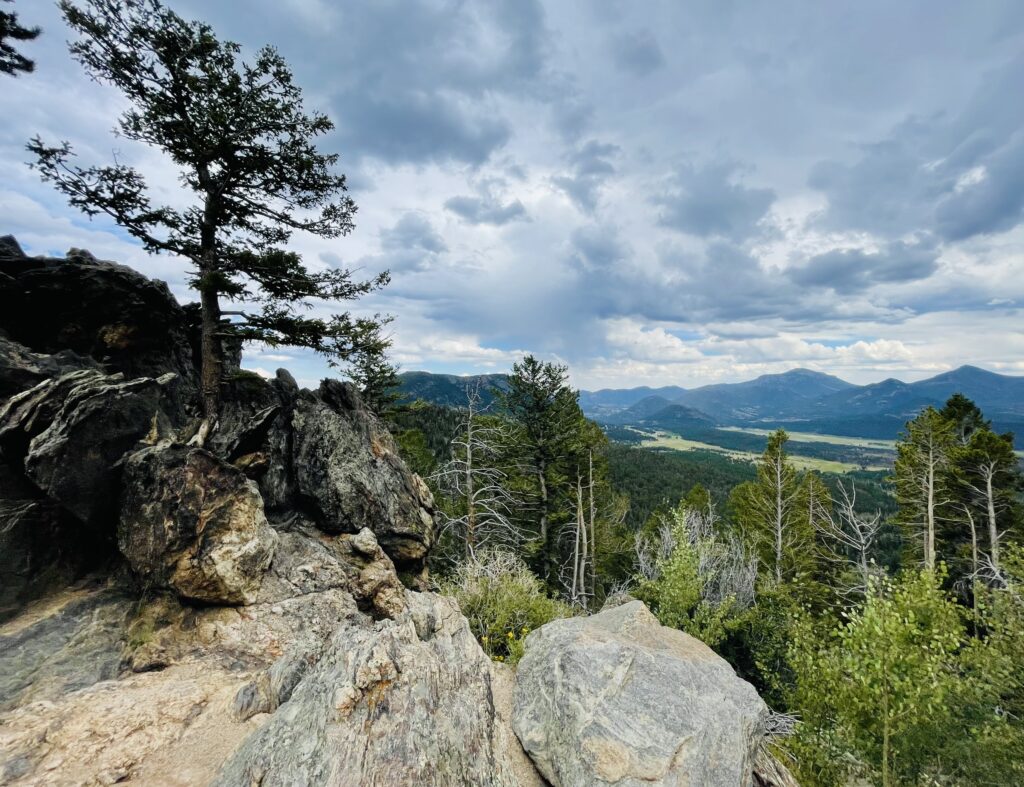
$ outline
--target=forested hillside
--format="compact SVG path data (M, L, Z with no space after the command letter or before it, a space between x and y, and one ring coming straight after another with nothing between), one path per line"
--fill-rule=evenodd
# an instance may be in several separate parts
M422 402L400 406L389 416L410 459L425 471L443 513L445 541L434 568L480 617L479 635L493 658L513 661L521 654L520 633L505 621L532 608L530 627L552 615L591 612L611 594L628 593L645 600L663 624L685 630L711 645L760 691L792 731L776 742L805 784L838 784L855 774L890 784L909 784L933 777L959 784L1013 783L1022 778L1024 687L1017 638L1024 635L1024 612L1015 596L1024 586L1024 551L1019 544L1024 507L1021 465L1010 434L1000 434L972 400L955 393L938 409L927 405L890 447L865 441L858 450L876 452L886 469L820 473L791 456L831 448L829 441L792 441L783 429L768 433L716 428L688 406L667 404L662 394L650 393L623 407L649 429L651 415L676 408L710 437L716 431L735 453L693 448L649 447L651 434L636 426L598 427L584 416L564 368L527 357L490 397L472 386L462 407L446 409ZM510 559L530 568L533 590L498 579L492 596L483 596L462 567ZM821 384L844 393L853 387L828 379Z

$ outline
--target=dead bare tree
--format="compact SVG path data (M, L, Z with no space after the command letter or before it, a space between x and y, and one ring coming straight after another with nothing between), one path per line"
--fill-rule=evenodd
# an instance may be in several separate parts
M701 600L713 608L730 601L742 610L753 604L758 570L758 557L746 549L741 539L731 532L723 532L718 525L719 519L713 505L709 504L703 511L690 508L675 511L668 517L662 516L658 534L653 538L638 538L635 546L639 573L642 579L655 580L659 578L662 564L668 560L682 538L693 549L697 557L697 570L701 588Z
M487 408L480 408L481 395L478 386L467 391L467 404L459 431L452 442L452 459L434 473L432 479L447 497L459 503L459 514L442 514L441 533L451 533L463 546L463 557L471 557L479 548L500 546L516 550L523 544L523 533L514 524L514 513L523 509L523 501L511 490L509 468L503 467L502 446L508 444L512 437L512 426L499 420L482 422L480 418Z
M872 576L878 570L871 558L871 553L876 543L882 524L882 517L880 511L866 517L856 510L856 485L851 483L849 490L841 481L838 486L839 498L834 504L834 512L824 511L814 521L822 542L824 558L831 562L849 565L857 578L856 583L840 590L845 594L857 593L866 594Z
M992 564L998 569L1000 562L1000 542L1004 533L999 531L998 522L999 515L1007 508L1007 501L998 495L996 484L998 477L1005 472L1005 462L1002 456L993 456L982 453L974 459L970 467L970 474L965 482L972 495L984 510L989 535L990 557Z

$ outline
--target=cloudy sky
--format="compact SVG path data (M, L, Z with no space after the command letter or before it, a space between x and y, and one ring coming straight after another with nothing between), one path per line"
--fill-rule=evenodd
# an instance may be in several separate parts
M1024 8L1020 0L807 2L534 0L170 0L181 15L203 19L251 52L264 43L274 43L291 63L312 107L325 110L338 126L322 146L339 154L359 209L355 234L335 241L293 237L309 264L392 271L392 285L357 308L393 314L394 355L404 368L461 373L503 371L526 350L570 365L575 384L585 388L736 381L801 365L865 383L891 376L915 380L967 362L1016 375L1024 373ZM128 147L110 134L123 101L113 89L88 82L63 46L70 35L47 0L17 0L23 22L42 25L44 36L23 49L37 60L37 73L3 81L0 93L0 233L13 232L29 253L61 253L75 245L167 280L181 298L190 298L179 261L148 257L112 224L79 215L25 166L24 142L33 134L72 141L86 163L107 163L113 154L144 169L157 191L173 199L176 172L156 152ZM254 369L289 366L308 382L327 371L316 359L292 351L252 349L245 363Z

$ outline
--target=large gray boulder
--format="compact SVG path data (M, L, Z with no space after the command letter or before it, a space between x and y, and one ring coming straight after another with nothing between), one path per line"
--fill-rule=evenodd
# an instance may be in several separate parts
M268 673L265 684L285 686L288 698L257 733L249 737L226 764L213 784L223 787L314 785L321 787L393 787L400 785L451 787L520 785L511 754L518 745L508 729L498 722L493 701L490 665L453 600L430 594L408 592L408 611L372 627L343 623L324 646L313 667L308 652L298 659L287 655L279 670Z
M278 538L266 520L258 487L240 471L205 450L179 446L159 445L139 450L125 461L121 509L117 529L117 546L146 586L171 590L183 598L209 603L233 604L254 602L273 556Z
M352 386L332 380L324 380L316 394L304 391L300 394L292 416L293 436L293 465L298 495L303 507L312 513L320 528L329 533L356 532L365 526L370 528L385 551L400 569L419 570L434 541L433 499L425 484L405 465L389 432L363 405Z
M682 632L662 626L640 601L633 601L589 617L552 621L529 635L517 676L512 724L523 746L545 778L556 787L683 785L742 787L751 784L754 758L762 739L767 708L752 686L737 677L729 665L704 644Z

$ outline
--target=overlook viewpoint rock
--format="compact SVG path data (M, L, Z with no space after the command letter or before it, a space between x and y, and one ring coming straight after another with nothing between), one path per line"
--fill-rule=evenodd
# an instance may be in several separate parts
M326 379L316 391L302 390L286 370L269 380L239 369L240 347L228 347L220 422L202 448L188 444L200 424L195 311L177 304L166 285L76 249L63 258L27 257L11 237L0 239L0 784L51 785L514 785L753 784L766 711L755 691L700 642L660 626L638 601L588 618L556 621L530 634L518 675L486 658L454 600L432 593L427 561L435 541L434 504L426 484L406 467L389 432L348 384Z

